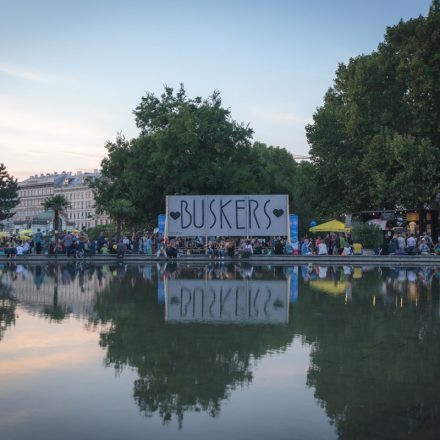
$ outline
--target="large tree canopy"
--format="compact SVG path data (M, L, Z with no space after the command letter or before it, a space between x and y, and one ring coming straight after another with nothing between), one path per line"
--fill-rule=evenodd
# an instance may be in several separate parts
M319 188L319 210L328 214L340 214L347 210L403 206L410 208L419 208L431 205L440 189L440 61L440 2L436 0L432 3L428 16L409 20L387 29L384 41L374 53L350 59L349 63L339 65L333 87L326 93L323 106L316 111L313 123L306 128L317 184Z
M311 218L323 219L359 210L386 208L414 208L431 207L440 197L440 54L440 0L434 0L427 16L409 20L387 29L384 40L373 53L352 58L348 63L339 65L333 85L324 96L324 103L314 114L313 123L306 127L312 162L296 164L291 154L284 149L252 141L252 128L233 120L229 110L223 107L220 95L217 91L206 99L188 97L183 86L176 91L167 86L160 98L148 92L133 113L140 132L138 137L128 140L121 136L107 144L108 157L101 162L104 179L95 183L98 207L109 212L122 199L132 207L124 220L125 224L142 224L146 221L155 222L157 214L164 211L164 202L166 194L214 194L287 193L290 197L291 211L299 214L303 228Z
M215 92L208 98L188 98L182 84L177 92L167 86L160 98L148 92L134 112L136 123L141 131L138 137L128 140L121 136L107 144L108 156L102 163L102 171L105 178L96 183L98 205L112 215L110 208L118 200L128 200L134 209L127 222L136 223L155 222L158 213L164 212L165 194L221 194L282 193L293 194L293 181L297 165L289 152L282 148L270 147L258 142L252 144L252 130L247 125L238 123L232 119L229 109L223 108L219 92Z

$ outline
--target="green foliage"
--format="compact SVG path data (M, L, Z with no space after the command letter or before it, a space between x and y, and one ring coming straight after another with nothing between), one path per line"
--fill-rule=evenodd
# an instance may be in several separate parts
M353 225L352 235L354 242L361 243L364 248L369 249L375 249L382 245L383 241L383 233L379 226L377 225L366 223L362 223L360 222Z
M132 205L119 220L127 226L151 227L156 224L158 214L164 212L165 194L215 194L286 193L290 195L290 211L299 214L300 230L304 231L310 220L339 217L344 213L370 209L403 207L417 209L433 206L440 191L440 56L440 2L434 0L427 17L419 17L386 29L384 40L372 54L358 56L338 67L333 85L326 93L323 106L315 112L312 123L306 127L312 162L295 163L291 154L283 148L268 146L259 142L252 143L252 129L247 125L234 121L228 109L224 108L218 90L207 98L188 98L182 84L177 91L167 86L160 97L148 92L134 111L136 125L141 130L138 137L128 140L121 135L106 145L109 154L102 162L103 179L90 183L94 189L98 209L109 212L118 200L126 200Z
M53 211L54 215L53 226L54 230L60 230L60 221L59 217L60 213L64 212L67 208L71 206L70 201L69 203L63 194L59 194L46 198L42 205L45 211Z
M116 233L117 237L120 237L123 222L126 222L133 218L136 214L135 209L131 201L126 199L112 199L106 209L111 218L115 220L116 224Z
M405 206L409 208L420 208L432 205L436 195L440 190L440 68L440 12L439 1L434 1L427 17L416 18L387 29L384 42L373 53L352 58L347 65L341 64L337 71L334 83L325 96L323 106L316 111L313 123L306 128L319 193L318 210L326 215L337 215L347 211Z
M127 141L122 135L106 145L109 156L102 161L103 179L92 183L98 208L106 211L116 220L112 213L116 201L122 199L130 202L132 209L127 215L130 223L141 225L155 225L158 214L165 211L164 201L167 194L223 194L286 193L293 196L293 185L297 166L292 155L283 148L268 146L259 142L251 143L252 130L246 125L238 123L232 119L228 109L223 108L219 92L215 91L208 99L187 97L182 85L177 92L168 86L159 98L148 92L134 112L137 126L142 130L138 137Z
M107 225L98 225L95 227L89 228L87 231L88 236L90 240L96 240L99 236L101 232L103 232L105 237L108 238L114 237L116 234L116 225L114 224L109 224Z
M19 204L18 193L18 187L17 180L12 177L8 173L4 164L0 163L0 221L12 217L15 213L11 210Z

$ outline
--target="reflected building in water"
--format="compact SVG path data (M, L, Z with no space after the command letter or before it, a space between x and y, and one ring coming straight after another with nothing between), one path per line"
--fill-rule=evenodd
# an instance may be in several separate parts
M88 317L93 314L93 297L107 285L112 275L111 270L107 267L85 266L81 264L53 265L42 266L24 265L11 266L5 269L1 270L0 277L2 283L12 301L31 313L52 315L53 318L71 315L79 318Z

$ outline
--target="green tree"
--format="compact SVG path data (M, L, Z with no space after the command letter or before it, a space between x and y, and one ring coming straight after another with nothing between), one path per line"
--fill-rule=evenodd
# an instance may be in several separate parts
M318 205L321 212L330 215L338 215L348 210L406 207L410 208L431 206L440 188L439 174L440 170L440 53L440 1L434 0L427 16L409 20L387 29L384 40L373 53L352 58L347 65L340 63L333 85L324 96L324 105L315 112L313 124L309 124L306 128L317 183L320 189Z
M15 213L11 210L19 204L18 193L18 187L17 180L10 176L6 170L5 165L1 163L0 166L0 221L12 217Z
M130 201L126 199L115 199L110 202L107 207L107 211L116 224L116 236L118 240L121 236L122 226L124 222L128 222L136 215L135 209Z
M220 94L216 91L207 99L187 97L182 84L177 92L168 86L159 98L148 92L134 112L137 126L141 129L139 137L129 140L118 134L116 141L107 143L108 157L102 161L102 173L104 178L94 183L97 206L108 213L115 200L124 199L132 203L131 222L156 224L157 214L165 211L164 201L167 194L219 194L288 193L294 206L301 205L293 202L295 176L297 165L290 153L283 148L268 146L259 142L251 143L252 129L247 125L234 122L228 109L223 108Z
M353 226L352 235L354 242L361 243L364 248L371 249L375 249L382 245L384 238L381 228L377 225L365 223L358 223Z
M53 196L46 198L42 205L45 211L53 211L54 215L53 224L53 229L58 232L61 228L60 218L60 214L64 212L67 208L71 206L70 202L67 201L64 195L58 194Z

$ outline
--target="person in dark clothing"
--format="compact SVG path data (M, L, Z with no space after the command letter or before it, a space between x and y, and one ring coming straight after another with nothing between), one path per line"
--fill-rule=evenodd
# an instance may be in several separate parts
M37 231L38 232L34 234L33 239L33 240L35 244L36 253L39 254L41 254L43 245L43 235L38 227Z
M283 243L281 239L277 239L275 243L274 250L274 254L277 255L282 255L284 250L284 248Z
M173 239L170 243L169 247L167 249L167 254L169 258L176 258L177 256L177 249L174 241Z
M127 248L122 239L120 239L117 245L117 249L116 250L118 258L123 258L125 254Z
M226 252L228 257L233 258L235 254L235 244L233 240L229 240L226 244Z
M97 251L100 252L102 247L105 245L106 241L105 237L103 232L101 232L97 240Z

